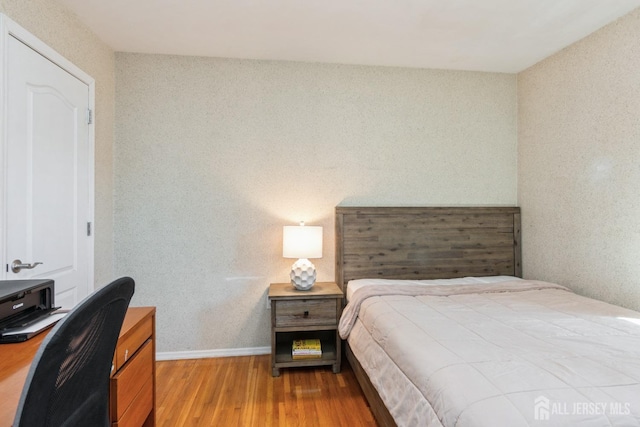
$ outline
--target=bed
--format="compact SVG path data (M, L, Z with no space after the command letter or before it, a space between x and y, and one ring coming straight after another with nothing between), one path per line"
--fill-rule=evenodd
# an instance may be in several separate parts
M345 354L380 426L411 425L472 427L477 426L640 425L640 313L577 295L560 285L522 279L520 240L520 212L518 207L393 207L336 207L336 281L343 289L348 300L339 329L346 338Z

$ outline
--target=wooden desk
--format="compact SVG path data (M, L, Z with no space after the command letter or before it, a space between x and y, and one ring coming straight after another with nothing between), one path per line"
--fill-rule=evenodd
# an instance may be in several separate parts
M111 377L110 401L112 426L116 427L131 426L155 426L155 307L129 307L120 334L114 360L114 367ZM44 332L26 342L0 345L0 427L10 427L14 419L19 400L33 357L48 332Z

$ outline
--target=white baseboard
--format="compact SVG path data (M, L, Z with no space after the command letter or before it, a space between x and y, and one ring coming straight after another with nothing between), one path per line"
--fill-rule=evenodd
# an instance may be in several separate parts
M228 349L206 350L187 351L167 352L156 352L156 360L159 361L172 360L191 359L225 357L238 356L246 356L270 354L271 352L271 347L252 347L248 348L236 348Z

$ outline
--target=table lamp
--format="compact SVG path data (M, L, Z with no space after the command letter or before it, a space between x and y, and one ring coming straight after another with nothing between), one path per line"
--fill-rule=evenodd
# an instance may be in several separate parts
M290 275L292 285L299 290L309 290L314 284L316 280L316 270L314 265L309 260L309 258L322 258L322 226L305 226L302 221L299 226L283 226L283 257L288 258L298 258L298 260L293 264Z

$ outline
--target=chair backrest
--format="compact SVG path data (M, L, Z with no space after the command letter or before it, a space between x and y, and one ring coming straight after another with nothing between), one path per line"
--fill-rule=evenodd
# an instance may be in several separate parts
M116 280L87 297L69 312L49 333L39 348L30 368L17 409L14 427L109 426L109 381L113 357L124 318L135 287L133 279L125 277Z

